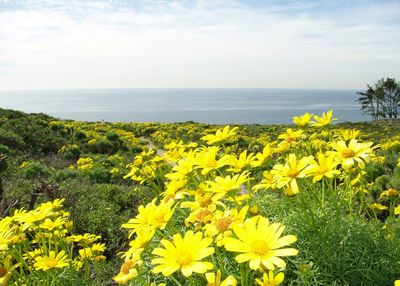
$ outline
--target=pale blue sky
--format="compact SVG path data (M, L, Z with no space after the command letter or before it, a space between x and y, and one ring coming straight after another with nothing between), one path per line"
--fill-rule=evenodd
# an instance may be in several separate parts
M151 1L113 0L105 1L49 0L36 1L0 0L0 89L13 88L166 87L246 87L319 88L358 89L383 77L400 77L400 1L263 1L259 0L239 1L218 0L204 1Z

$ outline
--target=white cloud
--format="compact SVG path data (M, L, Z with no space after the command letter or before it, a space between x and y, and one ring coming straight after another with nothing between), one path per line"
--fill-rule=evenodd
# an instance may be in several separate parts
M144 4L139 9L126 5L116 5L114 1L31 1L31 3L24 2L23 8L0 10L0 88L65 88L88 87L292 87L315 88L359 88L382 77L390 76L399 78L400 54L400 26L387 22L398 17L393 11L400 10L400 4L390 3L355 8L335 13L289 13L281 6L252 7L230 1L200 1L190 6L179 2L155 2Z

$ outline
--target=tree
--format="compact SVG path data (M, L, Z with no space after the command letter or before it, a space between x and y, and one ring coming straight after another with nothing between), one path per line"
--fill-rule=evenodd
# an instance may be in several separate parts
M396 82L395 78L387 78L386 80L382 78L382 79L376 82L373 86L367 85L368 89L364 92L357 92L360 96L357 101L361 104L361 108L364 114L368 114L371 115L373 121L377 121L380 117L383 118L398 118L400 115L400 82Z

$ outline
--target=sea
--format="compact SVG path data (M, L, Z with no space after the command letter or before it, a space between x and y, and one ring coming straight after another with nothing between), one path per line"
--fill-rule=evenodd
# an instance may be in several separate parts
M0 107L18 110L30 113L45 113L59 118L89 121L134 122L183 122L190 121L213 124L286 124L292 122L292 117L307 112L318 114L333 109L335 118L340 122L351 121L368 121L369 117L361 114L360 105L356 102L358 90L280 89L263 88L259 89L206 89L202 88L192 89L161 89L147 88L145 89L90 89L24 90L0 90Z

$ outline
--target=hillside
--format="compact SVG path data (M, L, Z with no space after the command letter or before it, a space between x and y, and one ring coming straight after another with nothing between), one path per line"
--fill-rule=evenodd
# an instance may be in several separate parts
M0 109L0 262L0 283L9 280L12 285L111 285L116 282L138 285L219 285L212 279L221 274L227 285L255 285L267 285L268 280L278 282L284 274L284 285L392 285L400 276L400 224L398 219L400 198L400 122L332 124L329 113L313 118L312 127L306 115L297 119L297 125L244 125L228 127L190 122L180 123L117 123L62 120L43 114L28 114L17 111Z

